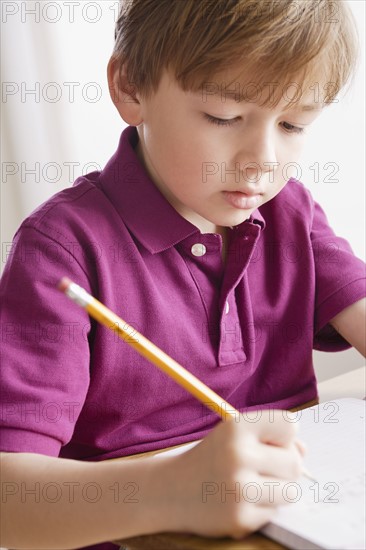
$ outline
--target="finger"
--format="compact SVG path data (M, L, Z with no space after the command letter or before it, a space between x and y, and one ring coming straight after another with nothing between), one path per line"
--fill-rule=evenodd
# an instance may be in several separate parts
M282 506L297 502L301 499L303 495L300 483L283 479L273 478L266 476L262 476L259 481L263 491L261 500L258 505L267 507L270 506L275 507Z
M251 437L246 436L243 440L240 446L238 468L246 469L257 474L281 478L289 480L297 479L301 474L303 460L295 443L286 447L281 447L260 442L251 433Z
M294 442L298 449L302 457L304 457L307 451L307 448L304 442L300 440L296 439L295 442Z
M246 471L237 489L238 492L240 486L240 498L249 504L261 507L275 507L297 502L302 496L302 488L300 484L295 481L289 481L285 479L274 478L270 476L261 476L249 475Z
M298 429L298 423L296 415L288 411L276 410L266 410L262 411L254 411L248 412L242 415L243 422L251 431L255 433L260 441L274 445L285 446L293 442Z
M262 475L267 475L284 479L291 480L297 479L301 474L303 462L302 458L295 444L288 447L277 447L273 445L262 444L258 445L257 460L257 464L256 468L258 473Z
M231 534L234 538L239 539L247 535L251 532L256 531L262 527L271 520L274 516L276 512L275 508L271 506L250 506L248 507L242 508L239 519L239 525L235 533Z

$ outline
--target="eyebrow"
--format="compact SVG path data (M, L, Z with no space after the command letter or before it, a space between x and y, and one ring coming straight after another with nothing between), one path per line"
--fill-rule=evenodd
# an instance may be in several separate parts
M304 104L299 107L299 110L304 111L314 111L321 110L323 109L325 105L324 104L320 104L320 108L318 105L314 104Z
M218 92L207 94L208 96L215 97L222 97L226 99L233 100L238 103L253 103L250 101L245 101L243 97L238 99L238 92L228 90L227 92ZM303 112L321 111L324 107L326 105L321 103L317 104L308 104L298 105L297 106L295 102L294 105L289 107L288 110L293 108ZM197 94L202 96L202 92L197 92Z

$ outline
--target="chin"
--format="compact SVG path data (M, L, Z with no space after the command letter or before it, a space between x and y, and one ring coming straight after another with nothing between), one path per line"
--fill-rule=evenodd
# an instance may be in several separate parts
M233 227L239 225L249 218L250 216L256 209L251 209L247 210L233 210L235 211L217 213L216 215L208 215L204 212L199 214L202 218L209 222L218 227Z
M217 225L220 225L224 227L233 227L239 225L248 219L254 211L256 209L252 209L250 210L243 210L230 216L226 216L222 219L222 223L218 223Z

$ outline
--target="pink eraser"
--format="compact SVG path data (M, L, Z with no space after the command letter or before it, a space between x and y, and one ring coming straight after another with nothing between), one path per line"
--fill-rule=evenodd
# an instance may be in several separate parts
M65 292L68 288L72 281L67 277L63 277L59 282L58 285L58 289L63 292Z

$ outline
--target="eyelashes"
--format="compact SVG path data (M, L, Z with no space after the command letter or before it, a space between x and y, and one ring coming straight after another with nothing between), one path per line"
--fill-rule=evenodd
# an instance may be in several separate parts
M284 123L281 123L287 132L292 133L296 133L300 134L304 132L304 128L298 127L286 122L282 122Z
M204 117L210 122L213 124L220 126L231 126L233 125L241 119L237 117L233 119L222 119L215 117L212 116L206 113L204 113Z
M240 121L240 116L232 119L221 119L208 114L204 112L204 116L207 121L217 126L224 127L234 126L233 125ZM282 126L287 133L291 134L295 133L297 134L301 134L304 132L304 128L298 127L286 122L281 122Z

